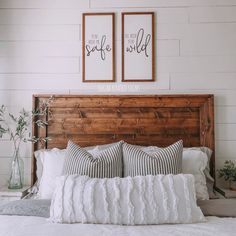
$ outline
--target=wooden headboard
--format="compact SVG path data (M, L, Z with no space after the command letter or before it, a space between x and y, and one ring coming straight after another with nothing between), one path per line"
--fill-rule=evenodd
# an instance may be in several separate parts
M115 141L124 140L132 144L145 145L167 146L182 138L185 147L198 146L207 146L213 150L213 156L211 162L211 172L214 176L214 99L213 95L205 94L203 95L121 95L117 96L107 95L55 95L53 101L50 105L50 111L52 116L46 129L40 129L36 126L33 127L33 135L44 137L49 136L51 139L44 147L49 148L57 147L60 148L65 148L69 139L82 146L87 146L110 143ZM33 95L33 107L37 108L42 101L50 97L52 95ZM35 158L32 158L32 184L36 179L36 167ZM43 147L35 143L33 146L33 151Z

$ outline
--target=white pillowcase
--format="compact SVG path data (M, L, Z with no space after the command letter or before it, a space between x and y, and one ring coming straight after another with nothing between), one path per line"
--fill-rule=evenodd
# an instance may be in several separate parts
M182 165L182 172L185 174L191 174L193 175L195 179L195 183L196 193L197 199L205 200L209 200L209 196L207 187L206 182L206 178L204 172L207 166L208 162L208 158L206 154L200 150L188 148L183 150Z
M35 157L37 162L37 172L36 172L38 180L37 186L38 190L38 198L43 199L51 199L53 193L55 189L55 183L56 177L62 176L63 168L66 156L66 149L62 149L55 148L51 149L42 149L34 152ZM84 149L88 151L91 154L95 156L97 155L104 150L116 144L117 143L111 143L113 144L102 145L98 147L98 146L85 147Z
M178 174L180 175L171 175L141 176L121 178L103 178L105 179L90 178L87 176L69 175L58 178L56 185L56 189L53 195L50 210L50 221L57 223L74 223L78 222L87 223L117 224L122 225L139 225L154 224L177 223L190 223L203 222L205 218L199 207L197 208L194 185L194 179L192 175Z
M208 200L209 196L206 181L206 177L204 173L204 170L206 170L208 165L208 157L206 153L204 152L199 148L184 148L183 150L182 163L182 173L187 174L191 174L193 175L195 179L195 183L196 193L197 199L204 200ZM148 147L142 147L142 150L146 152L151 155L152 154L157 152L160 148L155 146L150 146Z
M62 175L63 168L66 155L66 149L61 150L56 148L54 148L50 150L40 150L35 152L35 155L36 159L42 163L42 173L41 178L39 182L39 186L38 197L44 199L51 199L53 191L54 191L55 187L55 181L56 177L58 177Z

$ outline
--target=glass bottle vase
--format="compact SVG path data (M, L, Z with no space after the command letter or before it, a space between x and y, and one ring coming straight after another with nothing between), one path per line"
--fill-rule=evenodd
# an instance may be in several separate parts
M16 149L14 152L13 158L11 166L11 170L9 182L8 187L8 189L21 189L23 186L23 176L24 164L22 159L20 158L19 153L19 149Z

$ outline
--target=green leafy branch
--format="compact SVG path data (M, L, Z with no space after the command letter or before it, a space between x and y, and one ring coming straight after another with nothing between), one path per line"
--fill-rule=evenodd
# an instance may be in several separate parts
M50 121L52 114L49 108L53 100L53 97L51 97L46 100L44 100L40 103L38 108L30 112L23 109L20 111L18 116L15 116L9 112L6 106L2 105L0 108L0 138L3 138L3 134L8 134L11 141L13 141L15 150L19 150L20 144L23 142L27 142L29 141L35 143L39 142L41 143L49 141L51 139L48 137L41 137L31 136L29 129L32 123L36 125L41 128L45 128L48 124L48 119L46 122L45 118L47 115Z
M227 160L227 162L226 160L222 169L218 170L218 174L219 178L222 178L223 177L225 181L236 181L236 166L234 162L229 160Z

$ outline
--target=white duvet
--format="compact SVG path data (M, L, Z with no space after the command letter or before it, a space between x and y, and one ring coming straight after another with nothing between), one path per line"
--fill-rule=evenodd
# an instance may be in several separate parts
M84 224L56 224L50 223L46 218L23 216L6 216L0 215L0 236L155 236L193 236L236 236L236 218L227 218L207 217L208 223L188 224L169 225L137 226L128 226L106 225Z

